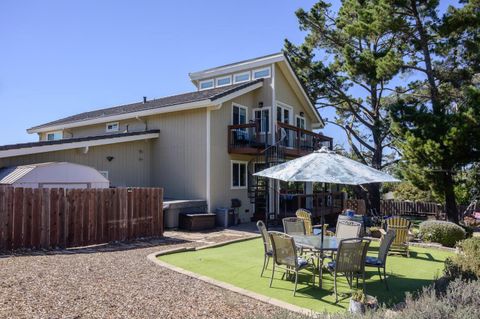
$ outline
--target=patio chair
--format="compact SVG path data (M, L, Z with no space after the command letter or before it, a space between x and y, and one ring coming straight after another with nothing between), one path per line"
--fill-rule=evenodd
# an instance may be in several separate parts
M391 229L386 232L387 233L383 237L379 248L379 252L377 257L373 257L367 256L365 260L365 266L370 267L377 267L379 276L381 281L384 281L386 286L387 290L389 289L388 284L386 278L386 262L388 254L390 247L396 236L395 230ZM381 273L380 268L383 268L383 280Z
M346 220L339 220L337 223L336 231L335 235L337 238L339 240L347 238L355 238L359 237L361 232L362 226L362 224L354 221Z
M306 235L316 235L321 233L321 230L322 226L320 225L312 225L312 223L311 212L305 209L301 208L296 211L296 217L303 220L304 222L305 229ZM324 224L324 226L323 230L326 231L328 224Z
M306 234L306 230L304 220L299 218L293 217L289 217L287 218L283 218L282 221L284 229L284 233L291 235L304 235Z
M273 256L273 252L271 242L265 225L263 221L259 220L256 225L257 225L258 230L259 230L262 237L264 249L264 258L263 265L261 273L261 278L263 275L264 271L268 266L269 261L272 256Z
M295 284L293 293L294 297L296 294L298 279L298 272L303 269L306 269L310 264L312 267L313 286L315 283L315 268L313 262L313 257L305 258L297 256L297 249L293 237L283 233L271 231L269 234L272 245L273 253L273 260L274 260L272 273L270 283L271 288L276 267L277 266L285 271L282 277L282 280L285 275L289 275L292 271L295 275Z
M338 302L337 283L337 278L338 274L342 274L346 276L348 284L352 289L353 281L353 277L355 274L357 281L357 288L358 286L358 276L361 275L363 280L363 291L366 292L365 277L365 259L370 242L370 239L356 238L351 238L349 239L344 239L340 241L335 260L327 264L327 268L334 276L334 286L335 302Z
M398 216L394 216L386 219L382 222L384 227L380 229L383 238L389 230L394 230L396 235L391 245L390 253L404 255L409 258L409 245L408 247L409 236L412 235L410 231L411 223L410 221L404 218Z

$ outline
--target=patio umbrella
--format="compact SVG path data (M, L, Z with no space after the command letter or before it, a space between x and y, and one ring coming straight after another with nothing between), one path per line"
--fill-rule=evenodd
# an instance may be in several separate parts
M390 175L348 158L331 151L328 148L324 147L307 155L266 169L252 175L290 182L316 182L351 185L359 185L372 183L395 182L401 182ZM324 217L322 213L321 218L322 230L324 225ZM324 232L322 231L321 238L323 246L323 240Z
M348 158L331 151L326 148L323 148L307 155L266 169L256 173L253 175L279 180L293 182L316 182L351 185L359 185L372 183L395 182L401 182L390 175Z

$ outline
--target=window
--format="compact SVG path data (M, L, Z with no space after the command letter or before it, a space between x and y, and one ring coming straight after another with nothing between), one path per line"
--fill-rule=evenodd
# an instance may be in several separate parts
M258 69L253 71L253 79L266 78L270 77L270 67L268 67L266 68Z
M208 79L210 80L206 80L200 81L199 85L199 89L202 90L209 89L214 87L214 80L212 79Z
M282 123L291 124L293 124L291 122L293 121L292 116L293 112L293 108L284 104L277 103L277 121Z
M224 76L226 77L221 77L216 79L216 87L219 87L226 86L231 84L232 78L231 76Z
M99 171L99 173L107 179L109 179L109 172L107 171Z
M298 115L296 117L296 126L300 128L304 129L306 128L305 123L305 118Z
M261 109L255 109L254 112L254 117L255 121L260 123L260 131L263 133L268 133L271 131L269 130L270 124L270 108L263 108Z
M247 186L247 162L241 161L231 161L231 182L232 180L231 187L234 189L239 189L246 188Z
M244 106L237 104L232 104L232 124L234 125L245 124L247 123L248 113L248 108Z
M234 81L233 79L234 84L239 83L246 82L250 80L250 72L245 72L243 73L239 73L234 75Z
M63 135L61 131L56 131L58 132L50 132L46 134L46 140L48 141L61 140L63 137Z
M119 122L110 122L112 123L107 123L106 126L106 132L115 132L119 131Z

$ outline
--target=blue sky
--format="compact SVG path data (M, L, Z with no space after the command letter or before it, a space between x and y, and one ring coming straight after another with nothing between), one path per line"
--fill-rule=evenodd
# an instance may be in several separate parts
M85 111L139 101L144 95L150 99L194 90L187 73L211 67L281 51L285 37L296 43L300 43L304 36L300 30L294 12L298 7L310 8L315 1L274 1L235 1L94 1L90 0L74 1L16 1L2 0L0 5L0 109L3 120L0 129L0 145L37 140L37 136L27 134L26 129L32 126ZM328 126L323 132L342 142L343 136L337 129Z

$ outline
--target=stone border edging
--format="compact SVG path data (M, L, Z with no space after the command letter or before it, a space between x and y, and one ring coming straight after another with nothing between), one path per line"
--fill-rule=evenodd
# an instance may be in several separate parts
M159 260L158 257L161 256L175 253L201 250L211 248L220 247L229 244L255 239L260 237L260 235L248 237L247 238L235 239L219 243L198 247L189 247L175 248L153 253L148 255L147 259L160 266L182 274L205 282L213 285L257 300L286 310L304 315L313 315L317 313L309 309L301 307L273 298L244 289L225 282L220 281L206 276L195 273Z

